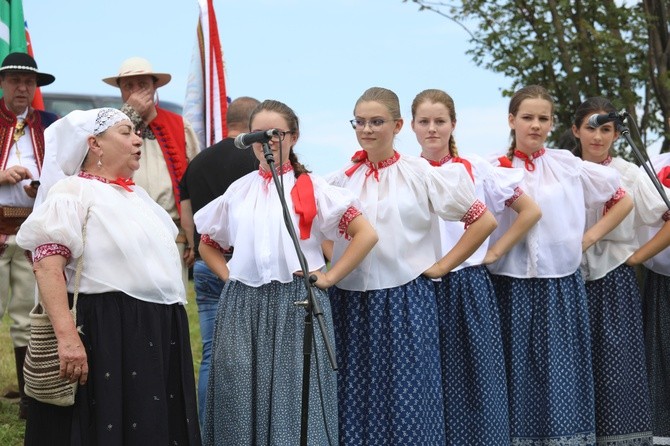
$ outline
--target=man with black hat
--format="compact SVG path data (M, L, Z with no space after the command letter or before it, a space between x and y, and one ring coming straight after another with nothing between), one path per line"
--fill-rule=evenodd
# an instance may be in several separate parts
M180 231L176 241L182 258L182 277L186 287L188 284L188 269L194 262L193 248L188 242L180 223L181 210L179 184L189 162L200 151L197 137L191 125L179 115L159 107L156 100L157 89L171 81L171 74L154 71L148 60L138 57L132 57L122 62L118 74L102 80L109 85L119 88L124 104L121 111L128 115L143 139L140 167L133 176L134 182L144 188L151 197L170 214Z
M27 414L27 401L24 393L23 364L30 333L29 313L34 305L35 291L35 279L27 253L16 244L15 237L19 227L32 211L38 183L44 158L44 129L56 120L57 116L31 107L36 88L51 84L56 78L50 74L38 72L36 61L28 54L15 52L6 56L0 67L0 87L2 91L0 102L0 319L7 310L12 320L10 331L14 347L20 399L19 418L25 419Z

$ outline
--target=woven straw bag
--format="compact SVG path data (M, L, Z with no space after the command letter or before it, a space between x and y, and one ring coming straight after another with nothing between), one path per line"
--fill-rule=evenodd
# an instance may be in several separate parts
M79 382L70 383L67 379L59 378L60 363L58 352L58 342L50 318L39 301L29 315L31 321L30 338L24 364L25 394L41 402L61 406L70 406L74 404L75 396ZM76 324L76 310L79 286L83 264L83 254L79 259L76 266L74 296L71 311L73 319ZM86 223L88 219L88 211L87 213L82 231L84 246L86 241Z

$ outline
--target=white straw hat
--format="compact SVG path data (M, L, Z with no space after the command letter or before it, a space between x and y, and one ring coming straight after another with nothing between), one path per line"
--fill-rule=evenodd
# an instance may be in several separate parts
M148 60L140 57L132 57L122 62L122 64L117 75L101 79L106 83L117 88L119 86L118 82L120 78L134 76L149 75L156 78L156 88L166 85L171 79L171 75L166 73L158 73L154 72Z

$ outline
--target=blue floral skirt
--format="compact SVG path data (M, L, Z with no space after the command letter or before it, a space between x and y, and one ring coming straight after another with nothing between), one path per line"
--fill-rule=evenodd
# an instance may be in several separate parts
M596 409L596 433L598 444L617 446L652 446L649 390L645 362L641 301L639 289L633 268L626 265L621 265L600 279L586 282L590 321Z
M362 292L345 291L334 287L330 291L340 370L338 374L340 440L342 445L400 445L445 446L445 433L435 291L433 283L423 276L410 282L395 288Z
M246 446L259 445L300 445L303 365L303 344L305 309L294 305L294 301L307 299L303 279L297 277L290 283L273 282L257 287L251 287L237 281L230 281L225 284L218 307L213 338L211 366L208 383L203 433L203 444L215 446L224 445ZM337 415L337 379L328 359L323 337L315 319L311 359L307 440L309 445L338 445ZM328 297L325 291L314 288L315 297L321 304L329 339L333 342L332 319Z
M443 277L441 282L434 282L436 286L441 358L443 395L445 407L447 444L451 446L494 445L510 444L507 388L499 313L494 289L485 266L473 266L450 273Z
M659 274L649 270L645 270L643 309L644 330L647 359L647 368L652 404L652 429L655 444L670 445L670 276Z
M584 282L580 273L560 278L538 278L522 279L496 275L492 277L501 312L501 321L508 383L511 442L512 446L556 446L571 445L588 446L595 445L595 418L594 391L588 309Z

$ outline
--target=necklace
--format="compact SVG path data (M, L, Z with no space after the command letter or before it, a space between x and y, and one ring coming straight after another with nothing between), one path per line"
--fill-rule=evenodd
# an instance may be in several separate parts
M21 156L18 144L20 138L25 135L25 120L18 120L15 126L13 137L14 142L16 149L16 155L20 165L21 163Z

